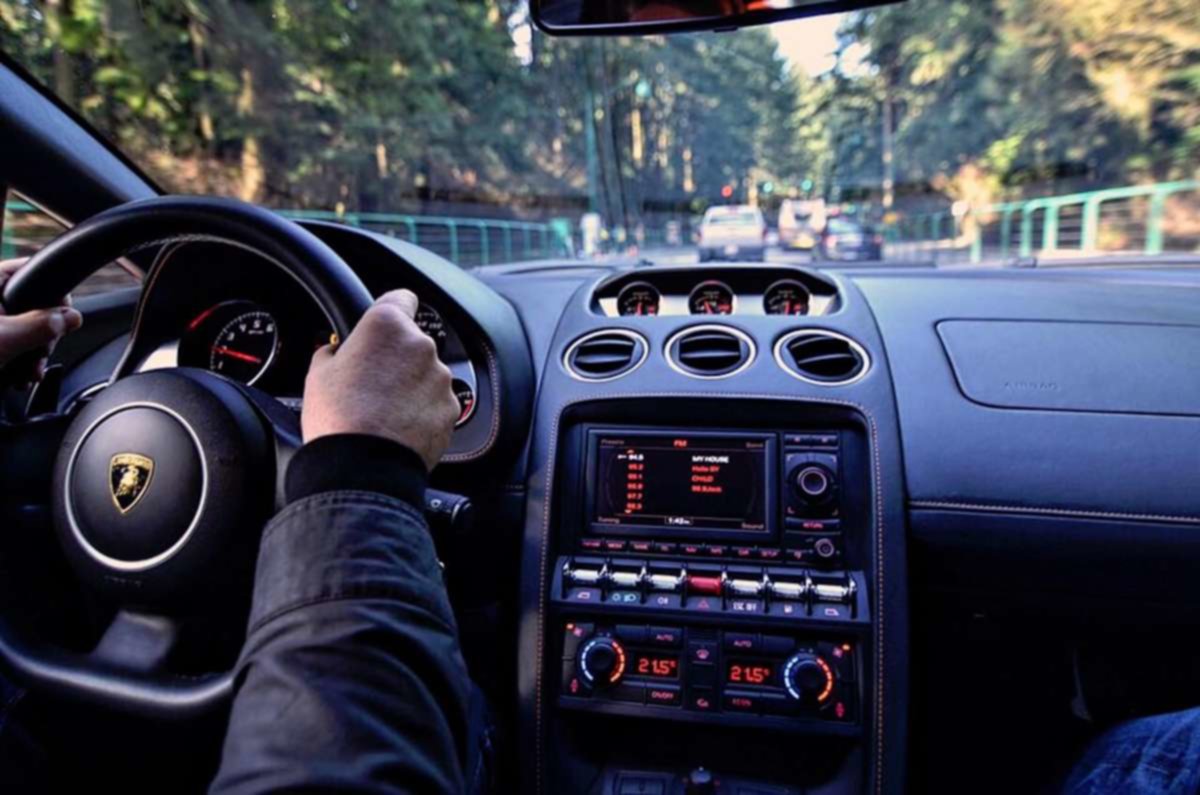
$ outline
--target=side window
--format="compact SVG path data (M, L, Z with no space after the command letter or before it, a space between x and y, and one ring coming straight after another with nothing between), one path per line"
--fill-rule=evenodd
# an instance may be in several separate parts
M9 192L5 198L3 223L0 227L0 260L30 256L64 230L64 226L17 194ZM139 279L116 263L110 263L87 279L71 292L76 297L105 292L110 290L139 285Z

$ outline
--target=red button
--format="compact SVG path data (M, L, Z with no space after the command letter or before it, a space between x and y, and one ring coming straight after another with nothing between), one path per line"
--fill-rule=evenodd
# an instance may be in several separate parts
M602 541L599 539L581 539L581 545L584 549L593 550L598 550L602 548Z
M605 549L609 551L620 551L625 550L626 542L622 540L615 540L609 539L604 542Z
M758 553L760 559L769 560L774 560L779 558L781 554L781 550L778 548L759 548Z
M684 544L679 548L683 554L690 555L698 555L702 553L704 548L698 545Z
M720 557L725 555L726 549L724 546L718 545L712 545L707 548L708 554L712 556Z
M754 550L750 547L735 547L733 551L735 556L739 558L748 558L752 557Z
M691 592L695 594L721 595L722 589L721 577L708 577L692 575L688 577L688 585Z
M651 542L645 541L631 541L630 544L632 550L639 552L650 552L652 547Z

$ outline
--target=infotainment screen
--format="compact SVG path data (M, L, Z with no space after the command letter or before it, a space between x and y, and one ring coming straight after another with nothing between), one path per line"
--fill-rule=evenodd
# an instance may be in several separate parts
M598 529L639 528L749 532L771 532L771 485L773 478L773 435L766 434L618 431L593 431L589 446L592 463L592 525Z

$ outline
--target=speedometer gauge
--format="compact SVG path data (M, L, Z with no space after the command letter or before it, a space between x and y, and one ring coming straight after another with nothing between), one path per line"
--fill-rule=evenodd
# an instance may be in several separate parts
M731 288L723 282L713 280L702 282L694 288L689 297L689 309L692 314L727 315L733 313L735 306L735 297Z
M763 296L764 311L768 314L777 315L805 315L809 313L810 293L800 282L791 279L778 281L768 287Z
M221 328L210 348L209 369L249 385L258 380L271 364L277 351L279 338L275 319L266 311L254 310L237 315Z
M661 296L658 290L650 284L645 282L633 282L622 289L617 297L617 303L618 313L623 316L634 315L658 315Z

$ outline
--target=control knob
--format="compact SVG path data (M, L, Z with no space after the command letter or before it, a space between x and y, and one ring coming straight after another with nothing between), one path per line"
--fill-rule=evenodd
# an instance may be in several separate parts
M684 782L686 795L714 795L717 790L716 785L717 783L711 771L708 770L703 767L699 767L691 770Z
M785 688L791 697L807 705L821 705L826 703L832 694L835 681L835 676L829 664L819 656L806 652L799 652L790 657L785 664L783 674Z
M626 665L626 652L620 643L610 637L598 637L590 640L580 649L577 664L582 677L589 685L604 687L615 684L623 677Z
M835 478L832 472L824 466L814 463L810 463L799 467L792 472L791 481L792 488L797 497L810 504L819 504L827 501L832 497L836 484Z

